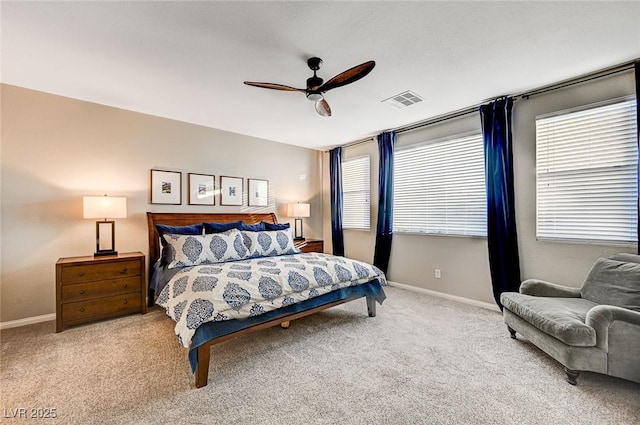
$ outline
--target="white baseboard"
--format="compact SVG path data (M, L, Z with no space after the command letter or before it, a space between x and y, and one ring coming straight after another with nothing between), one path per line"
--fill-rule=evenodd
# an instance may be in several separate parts
M10 321L4 322L0 322L0 330L18 327L49 321L56 320L56 314L54 313L49 314L31 317Z
M481 301L444 293L396 282L388 281L389 285L403 289L451 300L495 311L500 311L497 305ZM4 322L0 322L0 330L24 326L48 321L52 321L56 319L55 313L42 315Z
M395 287L425 294L437 297L451 300L487 309L494 311L501 312L497 305L481 301L458 296L422 288L410 285L400 283L396 282L388 281L389 285Z

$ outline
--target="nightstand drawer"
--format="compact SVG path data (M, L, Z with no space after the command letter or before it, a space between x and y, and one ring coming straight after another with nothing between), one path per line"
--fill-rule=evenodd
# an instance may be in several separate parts
M132 278L116 279L69 285L62 286L62 303L81 301L133 292L139 293L141 289L141 282L139 277L130 277Z
M62 269L62 285L72 284L100 280L115 278L121 278L131 276L140 276L141 272L141 264L139 260L133 260L131 261L125 261L111 262L100 264L83 265L64 267Z
M323 240L305 240L304 242L300 244L299 249L304 253L308 253L313 252L322 253L324 250L324 245Z
M130 312L140 312L141 301L139 292L115 296L105 299L97 299L93 300L69 303L62 305L62 313L63 321L67 324L74 324L86 321L91 321L102 318L106 318L118 316Z

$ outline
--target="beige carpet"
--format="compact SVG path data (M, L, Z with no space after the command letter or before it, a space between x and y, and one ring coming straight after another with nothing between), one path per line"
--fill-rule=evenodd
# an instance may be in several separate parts
M1 384L0 423L29 423L29 419L7 419L16 408L56 408L57 419L37 420L41 423L74 424L454 424L640 424L640 384L584 372L575 387L566 384L561 366L524 340L512 341L498 313L395 288L387 288L388 299L378 309L378 317L368 319L363 299L294 322L289 329L272 328L213 347L209 386L196 390L187 360L187 351L178 345L171 320L161 310L73 328L56 335L53 322L5 330L1 336L0 380Z

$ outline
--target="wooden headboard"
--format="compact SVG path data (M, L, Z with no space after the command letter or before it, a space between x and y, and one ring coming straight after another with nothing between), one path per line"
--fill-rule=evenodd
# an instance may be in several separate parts
M274 213L159 213L147 212L149 251L149 278L153 273L153 266L160 256L161 247L159 241L159 236L154 225L159 224L174 226L181 226L209 222L227 223L241 220L248 224L255 224L263 221L271 223L277 223L277 218Z

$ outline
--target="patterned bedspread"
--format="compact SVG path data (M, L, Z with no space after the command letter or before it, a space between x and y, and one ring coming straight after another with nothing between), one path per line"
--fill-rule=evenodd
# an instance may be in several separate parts
M382 284L386 284L384 273L374 266L356 260L319 253L305 253L300 254L258 258L224 263L186 267L175 274L161 292L156 303L164 307L168 315L176 322L175 331L182 345L189 348L197 327L206 322L245 318L257 315L325 294L334 290L367 282L373 279L379 279Z

